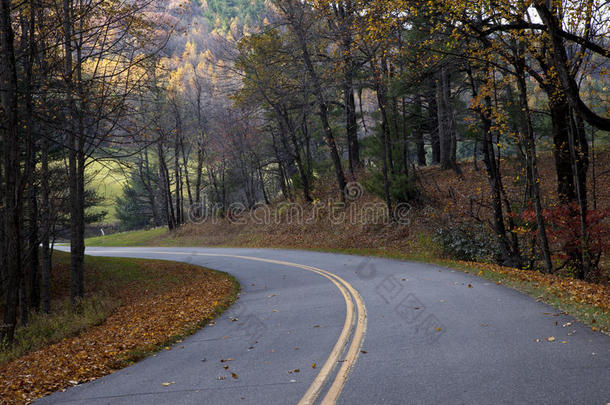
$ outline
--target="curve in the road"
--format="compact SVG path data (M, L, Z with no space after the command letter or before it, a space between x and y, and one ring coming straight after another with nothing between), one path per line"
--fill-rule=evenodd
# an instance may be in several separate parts
M168 351L161 352L113 374L40 399L40 404L76 403L90 405L174 404L183 405L248 403L284 405L288 403L397 404L605 404L610 400L610 339L549 306L516 291L469 274L437 266L393 260L294 250L207 248L114 248L88 249L87 254L181 261L232 273L243 286L239 301L213 324ZM236 375L229 378L227 360Z
M350 372L356 362L364 341L367 326L366 307L358 291L348 282L335 274L323 269L291 262L256 257L239 255L203 253L189 253L193 256L218 257L227 257L282 265L310 271L320 275L331 281L340 291L345 301L346 307L346 313L345 322L341 333L329 356L316 377L298 404L303 405L312 405L317 400L325 384L331 377L336 365L341 361L341 367L321 403L331 405L336 403L346 382ZM176 255L183 255L183 253L164 251L149 251L153 254ZM124 254L130 252L125 250L115 252L106 250L106 254L119 253ZM351 343L345 357L340 359L350 341Z

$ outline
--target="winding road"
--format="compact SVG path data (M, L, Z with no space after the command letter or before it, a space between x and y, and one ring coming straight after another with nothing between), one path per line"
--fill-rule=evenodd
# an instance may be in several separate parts
M356 404L610 404L610 338L525 295L483 279L439 266L384 259L304 251L251 249L199 248L87 248L88 255L132 257L183 261L231 273L239 280L243 289L238 302L213 323L167 351L163 351L106 377L40 399L39 404L79 403L84 404Z

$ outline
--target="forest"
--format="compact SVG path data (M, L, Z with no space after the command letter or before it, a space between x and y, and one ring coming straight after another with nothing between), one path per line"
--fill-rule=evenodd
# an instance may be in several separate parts
M428 165L463 178L466 165L485 175L484 200L471 201L470 219L485 236L494 262L506 266L608 284L607 252L610 245L610 194L599 179L610 173L607 155L610 126L610 6L601 0L468 1L362 0L194 0L190 1L125 0L0 0L0 154L0 287L2 321L1 338L10 344L18 324L26 324L31 311L50 313L50 275L54 242L70 241L70 302L75 309L84 295L83 265L88 226L102 222L105 213L91 209L100 203L93 165L119 167L126 181L115 202L120 231L160 227L176 231L211 206L218 217L226 217L236 201L249 209L282 201L296 201L309 206L316 205L316 189L327 183L338 200L349 206L349 185L356 181L386 204L389 222L396 222L394 207L405 202L421 210L444 202L431 197L431 185L420 180ZM550 180L539 175L540 159L552 160L553 192L541 190ZM485 214L473 215L473 205L479 205Z

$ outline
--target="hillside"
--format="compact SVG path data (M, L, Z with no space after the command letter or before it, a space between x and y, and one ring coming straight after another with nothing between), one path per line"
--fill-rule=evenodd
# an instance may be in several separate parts
M335 190L328 178L318 179L313 192L315 200L313 205L304 204L297 198L291 202L303 207L302 214L287 214L290 207L282 200L236 217L222 219L212 218L202 223L190 223L171 233L161 229L120 234L88 240L88 246L137 245L275 247L334 250L380 250L415 258L433 258L448 257L469 260L493 262L493 256L480 246L486 244L484 237L491 237L488 181L480 162L478 172L470 161L460 164L462 175L435 167L426 167L419 170L420 187L425 188L425 202L410 209L403 220L404 224L389 223L381 211L374 214L365 207L384 205L379 197L366 192L345 211L353 220L334 221L329 216L329 204L338 200ZM595 168L597 174L595 184L597 210L610 209L610 173L609 169L610 149L606 149L597 156ZM547 154L541 160L539 167L542 191L546 197L545 206L552 206L557 201L553 157ZM506 166L503 180L511 201L519 201L523 192L523 180L516 162L505 161ZM457 252L444 245L437 235L445 229L451 229L453 233L469 238L476 232L479 241L469 244L464 241L464 249ZM603 274L599 278L608 282L608 252L604 252L602 259ZM364 175L361 180L366 186L367 180ZM457 238L453 243L461 242Z

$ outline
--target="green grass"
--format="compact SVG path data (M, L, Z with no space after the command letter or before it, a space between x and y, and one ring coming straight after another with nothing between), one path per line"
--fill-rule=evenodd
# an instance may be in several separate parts
M88 187L94 190L103 198L103 202L96 206L91 208L92 213L98 213L106 210L107 214L103 221L106 223L113 223L119 221L116 216L115 201L115 197L122 195L122 189L126 181L124 173L121 166L117 163L112 161L104 161L103 163L99 162L92 162L88 165L86 170L90 180Z
M117 233L105 236L90 238L86 239L86 246L91 247L113 247L146 246L153 242L160 240L171 241L171 236L167 229L168 228L161 227L148 230L143 230Z

